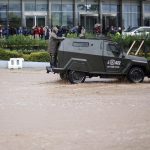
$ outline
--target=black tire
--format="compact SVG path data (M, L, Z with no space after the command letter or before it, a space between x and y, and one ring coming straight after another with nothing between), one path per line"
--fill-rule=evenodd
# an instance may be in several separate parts
M127 76L128 80L133 83L139 83L143 82L144 78L144 73L142 69L138 67L134 67L132 68L131 68Z
M60 73L60 78L63 80L67 80L67 74L65 73Z
M118 81L120 82L124 82L125 81L125 77L123 76L119 76L121 77L117 77Z
M74 71L69 71L68 74L68 78L69 82L73 84L82 83L84 82L86 78L86 74L84 72Z

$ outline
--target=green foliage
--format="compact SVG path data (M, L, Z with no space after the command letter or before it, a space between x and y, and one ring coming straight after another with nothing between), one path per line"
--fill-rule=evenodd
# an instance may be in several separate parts
M50 58L48 52L33 52L29 54L23 54L22 52L14 51L14 50L12 51L8 50L4 50L0 49L0 60L9 60L11 58L24 58L25 61L29 61L42 62L49 62Z
M67 38L77 38L77 34L75 33L68 33L67 36Z
M17 16L15 13L9 12L9 25L12 27L16 28L20 26L21 26L21 17Z
M95 38L96 36L96 35L90 32L87 32L85 35L85 37L91 39L91 38Z
M79 38L77 35L77 33L68 33L67 36L67 38ZM95 38L95 35L92 33L86 33L85 36L86 39L91 38Z
M7 48L11 50L13 49L20 50L42 50L40 49L46 50L47 48L47 41L43 40L33 39L32 36L31 36L16 35L12 36L7 37L9 38L4 39L0 39L0 47L3 48Z
M0 38L0 48L5 48L7 44L5 39L4 38Z
M122 48L126 50L126 49L130 49L129 48L135 40L137 43L136 42L137 45L141 43L142 40L146 41L143 43L148 46L150 46L150 38L146 38L148 37L143 35L141 36L129 36L115 35L116 36L112 35L111 36L112 41L116 42L120 44Z
M0 49L0 60L9 60L11 58L16 58L24 56L22 54L17 52L18 51L14 51L4 50Z
M30 54L28 59L30 60L28 61L32 61L45 62L49 62L50 58L47 52L35 52Z

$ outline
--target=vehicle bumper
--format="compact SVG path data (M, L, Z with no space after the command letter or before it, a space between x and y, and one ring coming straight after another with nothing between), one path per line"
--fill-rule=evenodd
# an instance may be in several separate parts
M46 66L47 73L51 72L55 73L59 73L64 72L64 69L62 68L53 68L50 66Z

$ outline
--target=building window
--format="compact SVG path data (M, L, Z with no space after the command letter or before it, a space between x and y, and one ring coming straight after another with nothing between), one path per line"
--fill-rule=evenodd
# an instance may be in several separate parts
M0 0L0 13L2 11L6 11L6 7L8 7L8 2L5 0Z
M47 11L48 9L47 4L36 4L36 11Z
M73 24L73 5L71 4L65 3L67 4L60 4L52 3L51 8L51 14L52 18L51 19L52 23L50 23L54 26L58 25L61 26L72 26Z
M0 15L0 24L4 21L6 21L6 13L5 12L1 12Z
M108 14L113 13L117 13L117 11L118 9L116 4L103 4L102 7L102 13L108 13L106 14L110 13Z
M9 10L10 11L21 11L21 0L10 0L8 4L9 4L9 8L8 6Z
M134 4L130 3L128 4L124 4L123 7L123 21L124 27L125 29L133 27L138 27L139 25L139 19L140 21L139 17L140 18L139 14L140 8L139 10L139 6L140 5L136 4L132 3Z
M62 11L67 11L65 10L69 11L73 11L73 7L72 4L62 4Z
M68 12L61 12L63 13L59 12L52 12L52 25L55 26L57 25L62 26L72 26L73 24L73 17L72 13Z
M150 4L144 4L144 13L150 13Z
M25 6L25 11L35 11L35 3L26 3Z
M144 13L143 11L144 17L144 25L146 26L150 26L150 3L144 3L144 10L143 8Z
M47 7L48 9L47 4L38 4L38 2L35 6L35 3L26 3L25 6L25 11L47 11Z
M21 12L10 12L9 15L9 23L10 27L19 28L17 27L21 26Z
M14 3L10 3L12 4L9 4L9 11L21 11L21 4Z
M51 11L61 11L61 4L52 4Z
M59 4L53 4L51 10L54 11L62 11L60 10L65 11L73 11L73 6L69 4L61 4L63 5Z

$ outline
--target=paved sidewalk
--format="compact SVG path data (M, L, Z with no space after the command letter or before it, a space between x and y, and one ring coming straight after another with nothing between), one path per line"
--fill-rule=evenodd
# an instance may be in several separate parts
M23 64L23 68L46 68L44 67L49 66L49 63L45 62L32 62L24 61ZM1 61L0 59L0 68L8 68L8 61Z

